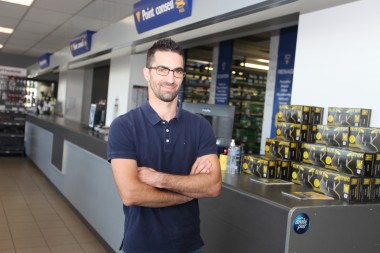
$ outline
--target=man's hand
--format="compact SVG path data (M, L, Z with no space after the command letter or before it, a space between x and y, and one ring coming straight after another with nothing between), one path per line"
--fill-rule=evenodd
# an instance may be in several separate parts
M198 174L203 173L207 174L211 172L210 171L212 165L210 161L211 160L206 159L198 158L193 165L191 170L190 174Z

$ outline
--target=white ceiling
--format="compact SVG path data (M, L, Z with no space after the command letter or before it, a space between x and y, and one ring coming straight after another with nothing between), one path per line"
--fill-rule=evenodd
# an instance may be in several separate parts
M29 7L0 1L0 26L13 28L14 32L11 34L0 33L0 43L5 46L0 49L0 53L6 53L30 56L39 56L49 52L55 52L69 45L69 41L79 34L86 30L97 31L119 21L132 14L133 10L133 4L140 0L34 0L33 4Z

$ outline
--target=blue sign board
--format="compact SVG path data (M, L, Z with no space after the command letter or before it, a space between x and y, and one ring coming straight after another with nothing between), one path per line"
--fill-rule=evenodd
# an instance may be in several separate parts
M81 54L88 52L92 49L91 48L92 35L96 32L92 31L88 31L88 30L80 34L70 41L70 50L72 54L74 57Z
M46 68L50 66L50 59L51 53L47 53L39 57L38 58L39 65L41 69L42 69Z
M271 138L276 138L276 127L275 125L280 103L281 104L290 104L291 100L292 85L293 81L293 76L295 55L297 35L297 26L281 29L280 34L280 39L279 44L275 86L273 107L272 120L271 134Z
M161 26L174 22L187 17L191 16L192 8L192 0L159 0L149 1L140 1L134 4L134 18L137 31L139 34Z
M233 40L228 41L223 41L219 43L219 55L217 73L216 85L215 98L215 104L228 104L229 90L231 75L232 66L231 68L232 61L233 47Z

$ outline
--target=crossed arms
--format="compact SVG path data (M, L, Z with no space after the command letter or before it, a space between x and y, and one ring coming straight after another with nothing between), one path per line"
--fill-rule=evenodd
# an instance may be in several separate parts
M217 155L212 154L199 157L195 162L189 175L176 175L158 172L151 168L141 167L137 167L136 160L124 159L112 159L111 164L114 177L117 188L124 205L128 206L132 205L155 208L176 205L185 203L195 198L215 197L219 195L221 190L221 177L219 161Z

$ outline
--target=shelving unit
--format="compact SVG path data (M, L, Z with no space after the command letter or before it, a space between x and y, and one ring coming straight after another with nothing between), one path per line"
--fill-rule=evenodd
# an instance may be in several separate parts
M191 62L186 65L186 76L184 90L184 102L203 103L208 103L209 99L210 86L211 82L211 74L210 70L211 66L210 64L206 65L199 63L195 62Z
M0 78L0 155L12 155L10 154L20 155L24 155L24 134L26 113L25 106L27 90L26 89L26 79L2 76Z
M210 88L212 77L213 64L212 60L213 54L213 49L211 45L207 45L198 47L191 48L186 50L186 62L185 66L186 76L184 80L183 100L184 102L201 103L209 103L210 92Z
M235 105L235 114L233 138L244 147L246 153L254 154L258 154L260 151L261 136L266 85L266 71L259 71L244 67L237 66L233 66L232 78L231 78L229 98L229 105Z

